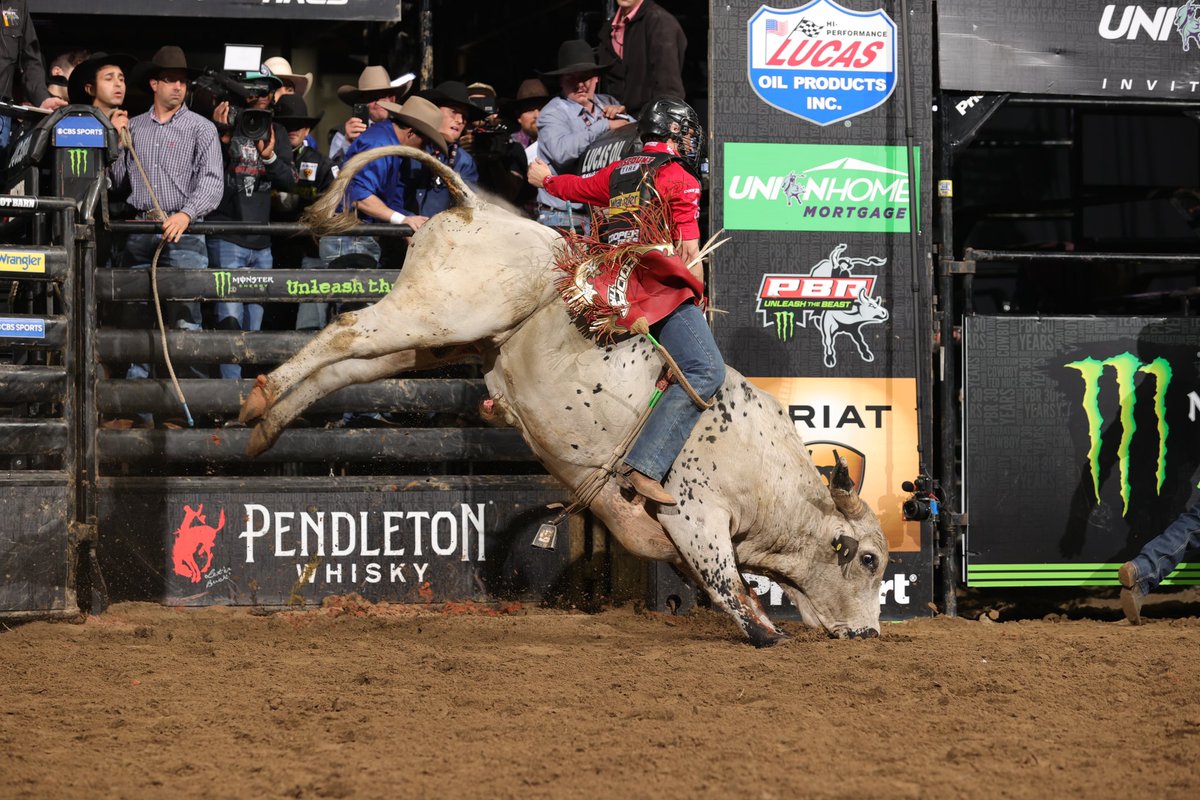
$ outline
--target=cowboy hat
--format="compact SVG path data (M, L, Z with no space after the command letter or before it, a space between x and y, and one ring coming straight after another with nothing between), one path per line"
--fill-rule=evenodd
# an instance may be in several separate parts
M201 74L201 70L189 67L183 50L177 46L163 46L157 51L149 62L140 62L136 67L137 79L134 83L144 84L151 80L157 79L164 70L177 70L185 72L189 78L195 77Z
M406 93L415 76L407 75L395 82L391 81L386 68L379 66L367 66L359 76L357 86L343 85L338 88L337 95L347 105L370 102L386 96L401 97Z
M486 112L470 100L470 94L466 85L459 81L445 81L433 88L419 92L418 96L424 98L438 106L457 107L462 109L465 117L474 120L482 119L486 116Z
M282 96L275 106L274 120L283 125L288 131L304 127L311 128L315 126L323 115L323 111L315 116L310 116L306 103L300 94Z
M437 147L444 153L448 153L449 149L440 128L444 118L439 107L420 96L414 96L405 101L403 105L396 104L389 101L378 101L378 105L388 111L389 117L402 127L411 128Z
M85 85L94 83L96 75L102 66L117 65L129 79L133 78L131 74L138 62L132 55L122 54L107 54L100 51L79 64L73 69L67 84L69 88L70 102L74 104L91 105L94 97L85 91Z
M468 96L471 103L477 106L484 111L485 115L491 115L498 112L496 91L491 85L481 82L476 82L467 86Z
M272 74L286 82L290 82L296 94L302 97L306 97L313 82L313 73L295 74L289 60L282 57L276 56L266 60L264 64Z
M540 79L532 78L523 81L518 88L515 98L506 98L501 100L500 104L503 111L514 118L531 109L543 107L551 98L546 86Z
M612 63L600 65L597 61L594 48L582 39L567 40L561 45L558 51L558 69L551 71L537 73L545 77L556 77L576 73L598 73L603 72L613 67Z

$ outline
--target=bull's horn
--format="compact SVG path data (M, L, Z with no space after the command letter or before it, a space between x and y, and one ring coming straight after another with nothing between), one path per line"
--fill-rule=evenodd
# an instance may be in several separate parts
M850 477L847 462L835 449L834 454L836 461L836 465L829 479L829 490L836 507L847 519L859 519L866 515L868 508L855 491L854 483Z
M477 208L480 200L454 170L423 150L401 145L394 145L366 150L350 159L340 170L338 176L326 191L303 213L302 220L316 236L334 235L342 233L358 224L358 220L350 202L346 201L346 192L353 177L366 165L380 158L395 156L412 158L424 164L446 183L458 207ZM339 205L343 206L342 212L337 210Z

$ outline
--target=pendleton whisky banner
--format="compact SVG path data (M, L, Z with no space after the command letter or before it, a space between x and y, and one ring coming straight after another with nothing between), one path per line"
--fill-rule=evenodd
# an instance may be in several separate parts
M1078 318L970 317L966 319L966 373L965 510L968 514L968 583L977 586L1117 586L1116 569L1184 510L1197 485L1200 458L1200 362L1196 344L1200 339L1200 320L1193 318Z

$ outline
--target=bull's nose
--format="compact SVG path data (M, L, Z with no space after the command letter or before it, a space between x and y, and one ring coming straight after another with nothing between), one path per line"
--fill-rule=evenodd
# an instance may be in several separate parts
M847 638L856 639L863 639L878 638L880 634L878 630L873 628L866 628L857 630L850 631Z

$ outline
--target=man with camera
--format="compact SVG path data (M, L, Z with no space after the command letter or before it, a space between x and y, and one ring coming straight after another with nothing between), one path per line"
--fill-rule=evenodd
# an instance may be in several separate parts
M191 111L184 102L190 77L197 73L189 68L182 49L164 45L142 69L138 80L147 81L154 100L151 109L132 118L114 114L111 121L118 131L127 129L141 166L127 148L110 167L110 177L115 188L130 186L129 204L139 218L160 221L163 234L131 234L126 241L122 260L125 267L148 268L160 239L167 241L160 258L160 266L203 269L209 265L205 236L186 233L191 222L201 220L219 205L222 193L222 165L218 132L212 122ZM168 303L165 309L170 327L197 331L202 326L199 303ZM128 378L148 378L149 364L133 364L129 370Z
M292 151L286 130L271 118L271 107L275 92L283 83L266 70L232 74L232 78L217 82L227 90L212 113L220 133L224 158L224 192L220 203L210 217L210 221L270 222L271 190L294 192L297 182ZM269 270L273 265L270 237L266 234L219 233L210 235L207 242L210 266L219 269L255 268ZM216 306L217 328L224 330L259 331L262 325L263 306L257 303L219 302ZM222 378L237 379L241 378L241 365L221 364L220 370Z

